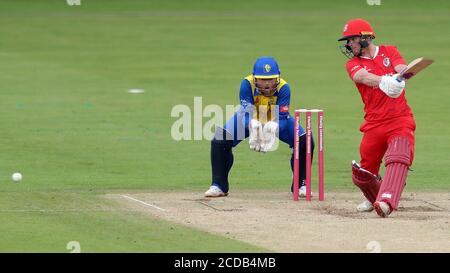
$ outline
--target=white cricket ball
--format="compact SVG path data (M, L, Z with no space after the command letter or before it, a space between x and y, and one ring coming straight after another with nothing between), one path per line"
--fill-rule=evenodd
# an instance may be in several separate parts
M12 177L13 181L18 182L20 182L22 179L22 174L17 172L15 173L13 173Z

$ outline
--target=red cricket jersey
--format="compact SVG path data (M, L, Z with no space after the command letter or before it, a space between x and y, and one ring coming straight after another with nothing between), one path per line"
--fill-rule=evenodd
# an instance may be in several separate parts
M372 87L359 83L355 83L363 101L365 114L364 118L365 120L360 129L363 131L375 127L388 120L401 117L409 117L413 120L413 114L410 107L409 107L405 96L406 88L404 91L398 98L392 98L386 95L378 86ZM366 57L354 57L348 61L346 67L350 77L352 80L355 73L364 67L370 73L381 76L388 74L392 75L397 73L394 68L396 66L400 64L406 64L400 53L398 51L395 46L382 45L378 46L373 59Z

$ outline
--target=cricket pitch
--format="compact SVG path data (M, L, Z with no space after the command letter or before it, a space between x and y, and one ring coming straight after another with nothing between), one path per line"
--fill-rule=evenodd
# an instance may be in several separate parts
M405 192L402 197L399 209L388 218L379 218L374 211L370 213L360 213L356 211L356 205L363 200L361 193L327 193L325 202L318 202L316 196L310 203L301 198L298 202L292 201L292 197L287 193L264 191L242 191L230 193L226 198L204 198L201 192L165 192L109 194L106 198L115 200L128 209L139 210L151 217L155 217L212 233L217 234L263 247L274 252L450 252L450 195L446 193L423 193Z

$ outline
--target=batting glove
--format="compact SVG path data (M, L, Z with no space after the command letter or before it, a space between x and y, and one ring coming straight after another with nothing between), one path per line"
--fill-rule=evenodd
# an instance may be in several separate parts
M381 81L380 82L379 87L384 93L390 97L394 98L398 98L402 93L404 89L405 85L405 81L400 81L400 83L397 79L398 74L396 74L392 76L386 75L381 77Z

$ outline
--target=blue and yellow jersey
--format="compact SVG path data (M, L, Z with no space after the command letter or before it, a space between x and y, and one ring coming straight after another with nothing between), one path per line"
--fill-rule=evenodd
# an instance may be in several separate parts
M259 93L255 86L253 74L245 77L241 84L240 91L240 104L245 109L254 105L253 118L258 120L264 124L269 121L276 119L279 114L279 119L285 118L289 115L290 93L290 88L288 83L283 79L281 78L276 90L272 96L265 96ZM278 107L278 113L276 110Z

